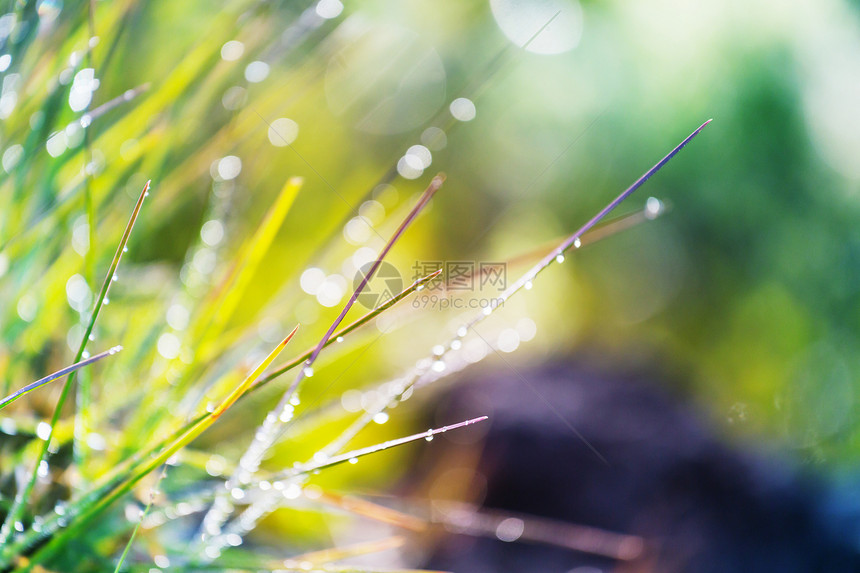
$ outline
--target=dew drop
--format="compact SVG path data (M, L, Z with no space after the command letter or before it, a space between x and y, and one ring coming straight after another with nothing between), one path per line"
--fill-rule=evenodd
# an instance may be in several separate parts
M500 540L506 542L513 542L520 538L524 530L524 521L518 518L510 517L499 523L496 529L496 537Z
M344 341L344 337L343 336L339 336L336 338L336 342L338 343L342 343Z
M352 458L350 458L349 461L350 464L357 464L358 460L358 458L354 457Z
M303 369L303 373L305 377L309 378L313 376L314 375L314 371L312 367L308 366L307 366Z
M531 290L533 286L533 285L532 281L528 281L524 283L524 288L527 290Z
M434 437L432 431L433 430L428 430L427 434L425 438L425 441L429 442L433 441Z
M662 202L658 199L654 197L648 197L646 204L645 215L649 220L653 220L662 213L664 207Z
M301 404L300 399L298 396L294 396L290 398L289 403L293 406L297 406Z
M205 555L211 559L215 559L219 557L221 553L217 547L211 546L207 546L204 550Z
M303 493L301 488L298 484L292 483L284 487L282 494L285 499L296 499Z
M565 259L564 255L562 254L558 254L555 259L557 263L563 263Z
M574 248L580 248L582 243L581 244L581 240L578 238L576 238L573 244Z

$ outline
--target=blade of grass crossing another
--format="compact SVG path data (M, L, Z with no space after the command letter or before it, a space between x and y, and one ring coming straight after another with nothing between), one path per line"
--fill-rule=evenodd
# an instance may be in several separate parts
M41 564L72 539L97 515L127 493L142 479L156 468L165 463L177 452L195 439L213 424L236 401L273 362L296 333L298 325L219 405L186 431L156 456L153 457L111 492L82 514L74 524L54 537L51 541L36 553L26 567L20 569L20 571L30 571L37 565Z
M433 178L408 216L404 219L380 252L377 258L339 314L314 349L288 390L282 396L276 407L267 414L263 422L255 433L251 444L241 457L237 468L227 481L225 490L229 491L241 483L247 483L258 469L265 455L277 439L281 430L292 418L292 401L302 380L313 372L311 368L317 358L377 270L387 254L444 183L445 175L440 173ZM201 530L204 541L219 535L232 510L225 497L221 494L206 514L201 524Z
M14 524L20 520L37 479L40 465L45 458L53 435L54 429L59 419L63 406L74 383L76 371L72 371L65 383L51 419L49 432L44 442L26 486L17 493L12 506L0 530L0 545L5 544L14 529ZM89 338L93 331L95 324L108 293L123 255L127 250L127 245L135 223L140 213L145 198L149 195L150 181L147 181L143 188L135 205L108 270L100 292L97 298L74 361L79 363L83 358Z

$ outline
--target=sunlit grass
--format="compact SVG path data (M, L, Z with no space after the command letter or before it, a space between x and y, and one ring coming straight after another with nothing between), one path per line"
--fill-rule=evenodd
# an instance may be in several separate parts
M296 421L321 428L331 421L302 402L301 393L319 358L351 367L373 343L382 329L379 319L396 310L415 315L424 330L437 326L423 311L399 304L434 283L441 271L424 275L376 308L361 312L353 305L380 264L439 191L444 177L417 179L427 190L397 199L373 232L380 235L374 263L327 326L285 332L265 321L301 303L296 291L306 260L323 260L349 220L362 219L351 202L373 196L374 186L336 190L296 149L286 145L291 160L316 174L313 184L292 172L278 192L258 184L279 174L260 147L272 119L320 77L320 60L331 52L330 23L310 8L277 12L294 33L286 48L273 39L270 9L244 0L208 16L206 37L158 56L158 76L139 78L123 69L140 41L139 4L130 0L110 3L67 2L57 14L37 10L34 1L15 4L15 32L2 41L11 59L0 104L3 144L0 190L0 371L3 380L2 409L0 570L147 570L167 557L181 570L282 568L290 555L313 571L363 571L330 563L392 547L392 541L316 552L287 543L256 556L237 548L267 515L300 496L311 477L335 466L478 422L484 417L364 447L350 446L353 439L420 388L477 362L461 353L466 336L481 339L474 327L505 306L490 307L461 319L455 334L431 332L442 341L412 367L403 360L403 375L378 386L378 399L355 416L336 411L338 426L316 436L286 466L267 457ZM223 45L239 36L255 58L277 48L290 63L284 77L294 82L288 95L246 83L239 106L223 98L242 72L221 55ZM705 126L701 127L580 229L555 246L499 296L502 302L531 287L544 268L564 260L565 253L623 228L595 227ZM206 440L238 409L266 391L257 408L243 408L227 429L239 436L222 444ZM277 366L276 360L292 337L306 336L310 348ZM497 70L498 58L477 83L478 94ZM328 372L319 401L339 379ZM280 376L298 368L290 385L278 386ZM457 122L445 112L441 124L449 131ZM394 181L398 170L393 166L379 181ZM310 194L330 191L336 194L321 202ZM235 180L247 173L248 183L240 189ZM659 214L646 211L632 225ZM150 513L162 521L147 528ZM254 201L238 195L253 189Z

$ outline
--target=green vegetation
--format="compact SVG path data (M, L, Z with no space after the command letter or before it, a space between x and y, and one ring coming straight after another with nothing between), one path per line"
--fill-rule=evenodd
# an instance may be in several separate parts
M401 436L431 440L421 408L427 385L483 361L524 370L549 354L590 349L627 368L655 364L690 381L689 390L734 437L766 437L803 461L838 469L856 462L856 389L860 252L856 115L838 78L860 67L857 8L839 0L785 7L772 1L735 2L723 12L614 2L537 1L523 14L506 1L258 1L23 0L3 3L0 27L0 399L0 554L0 571L272 570L360 571L336 562L401 546L399 538L311 553L334 544L331 531L348 530L355 514L403 527L412 517L338 503L337 491L382 491L402 475L409 453L402 449L362 458ZM593 229L580 227L705 118L715 124L646 188ZM401 279L389 299L350 298L368 264L384 256ZM472 262L472 289L442 289L450 261ZM485 281L481 263L507 263L504 283ZM382 292L385 277L368 280L367 291Z

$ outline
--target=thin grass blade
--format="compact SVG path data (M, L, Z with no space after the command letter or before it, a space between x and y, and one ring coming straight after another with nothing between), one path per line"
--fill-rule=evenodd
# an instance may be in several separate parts
M596 227L598 223L657 172L713 120L708 120L701 125L651 168L580 228L565 239L518 279L496 299L504 302L521 290L530 288L537 276L554 262L561 262L565 252L571 248L580 248L583 244L583 239L591 232L598 233L598 239L606 235L609 231L599 234L605 227ZM331 455L345 447L358 433L370 423L375 415L386 410L390 401L380 401L380 406L365 412L338 437L321 451ZM500 305L487 307L467 320L459 327L455 336L444 344L442 354L430 353L433 361L445 361L452 350L468 334L469 330L492 314ZM405 378L393 385L388 396L390 400L400 397L426 376L431 376L434 381L445 376L452 371L447 368L441 373L416 366ZM659 215L663 208L661 204L660 210L652 207L653 216ZM642 216L651 217L646 208Z
M106 357L114 355L122 350L122 346L116 346L106 351L100 353L59 370L43 378L29 384L12 394L0 400L0 409L4 408L30 392L66 375L100 360Z
M50 542L38 551L33 557L26 570L29 571L34 566L42 563L68 542L96 516L128 492L142 479L156 468L165 463L178 451L196 438L215 422L253 383L272 363L296 333L298 326L245 378L246 379L211 412L185 431L174 441L157 455L153 457L124 481L82 514L72 526L53 537Z
M379 306L332 335L326 343L327 347L362 326L366 324L413 293L423 287L442 273L442 268L430 274L418 279L405 289ZM311 348L301 355L295 358L288 363L263 377L254 386L252 390L262 386L309 359L313 355L314 348Z
M445 178L442 173L433 178L413 209L400 225L378 255L376 260L364 277L344 307L315 348L292 384L282 396L277 406L268 414L254 435L252 442L240 459L238 468L227 481L227 491L241 483L247 483L258 469L265 455L277 439L281 428L292 419L293 408L290 403L296 393L301 382L310 371L313 364L381 264L384 258L441 187ZM232 509L221 495L205 516L201 525L203 531L217 536Z
M73 371L66 380L52 416L49 430L26 486L16 494L15 500L0 530L0 545L5 544L13 530L13 526L21 517L38 476L38 469L41 463L45 458L64 404L71 388L74 383L76 371ZM127 249L127 245L135 223L139 215L145 198L149 195L150 181L147 181L143 188L135 205L108 270L99 295L96 299L92 313L75 358L75 362L81 361L91 334L108 293L123 255Z

